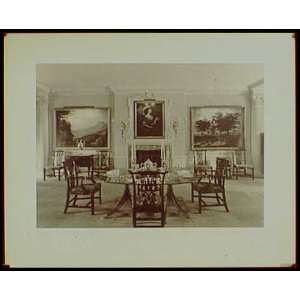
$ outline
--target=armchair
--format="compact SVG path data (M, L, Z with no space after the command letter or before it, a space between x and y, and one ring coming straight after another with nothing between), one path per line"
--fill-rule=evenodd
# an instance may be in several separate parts
M79 176L78 167L73 159L66 159L64 163L64 168L67 184L67 195L64 212L66 214L69 207L76 208L91 208L91 214L94 215L95 207L94 199L99 199L99 203L101 204L101 183L96 183L92 176L90 177L83 176ZM80 200L90 200L84 205L78 205L76 202ZM95 195L97 192L99 195L97 198Z
M209 175L204 177L200 177L197 182L192 183L192 202L194 198L198 198L199 210L200 215L202 212L202 208L211 207L221 206L225 207L226 212L229 212L226 199L225 188L225 176L217 169L214 175ZM216 203L208 203L203 199L216 199Z

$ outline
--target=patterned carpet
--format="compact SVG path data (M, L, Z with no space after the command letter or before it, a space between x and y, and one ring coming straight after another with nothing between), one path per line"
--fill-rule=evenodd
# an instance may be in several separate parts
M169 206L166 227L263 227L264 211L263 187L264 183L263 179L256 179L253 181L249 178L240 178L238 181L234 180L226 180L226 191L227 201L230 212L226 213L224 207L211 207L203 209L201 216L198 212L198 202L191 202L191 195L190 184L174 186L174 191L180 203L185 205L188 209L189 213L189 219L183 214L179 214L177 209L173 206ZM91 215L88 209L69 208L68 213L63 213L66 195L66 182L63 180L59 182L56 178L49 178L46 182L37 182L37 226L51 228L84 228L88 227L103 228L125 228L132 227L131 212L129 205L125 205L116 213L107 218L107 213L113 208L116 202L123 193L124 186L115 184L110 184L106 183L102 184L102 204L96 203L96 210L95 215Z

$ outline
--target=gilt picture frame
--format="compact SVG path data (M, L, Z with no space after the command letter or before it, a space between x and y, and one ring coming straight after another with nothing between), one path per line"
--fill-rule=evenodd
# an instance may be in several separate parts
M78 148L78 143L82 142L85 149L110 150L110 108L104 107L64 107L62 108L55 108L53 115L53 136L54 148L58 150L73 149Z
M198 107L190 107L190 120L191 146L192 150L232 150L245 149L245 137L244 114L245 108L242 106L202 106Z

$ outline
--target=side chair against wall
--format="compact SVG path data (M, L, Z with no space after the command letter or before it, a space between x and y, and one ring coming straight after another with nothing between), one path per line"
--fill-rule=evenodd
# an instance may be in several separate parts
M166 220L166 202L164 191L164 186L166 171L162 172L158 171L138 171L136 172L130 171L132 177L133 183L133 227L164 227Z
M222 157L217 157L216 160L216 169L220 171L226 178L232 178L232 167L233 169L232 163L229 159Z
M66 159L64 163L64 169L66 177L67 185L67 194L64 212L66 214L69 207L76 208L87 208L91 209L91 214L94 215L95 209L95 199L99 199L100 205L102 201L101 198L101 183L96 183L93 177L93 172L91 176L79 176L78 169L74 160L72 159ZM82 200L90 200L84 205L78 205L77 202ZM99 196L95 196L97 192Z
M212 166L211 166L209 161L207 159L206 155L207 151L205 150L201 150L199 151L193 151L194 172L195 176L204 175L204 174L207 175L212 174L213 170Z
M239 176L250 177L254 180L254 167L251 163L247 162L246 151L247 150L235 150L237 151L233 151L232 156L233 156L232 161L233 159L233 172L236 179L238 179ZM250 171L250 175L249 173L248 171Z
M197 197L199 206L199 213L202 213L202 208L222 206L225 207L226 212L229 212L226 199L225 186L225 176L223 175L221 170L217 169L214 173L214 175L204 175L198 177L198 181L191 184L192 192L192 200ZM215 199L217 203L208 203L203 199Z
M65 159L65 152L61 150L56 150L58 151L54 151L52 155L50 157L50 164L44 167L43 172L44 170L44 181L45 181L47 177L54 176L54 177L58 176L58 180L60 181L61 177L61 172L62 172L64 168L63 163Z
M113 162L112 155L111 151L97 151L97 153L98 154L94 155L93 166L93 170L94 176L96 176L100 177L101 175L105 175L108 171L113 169Z

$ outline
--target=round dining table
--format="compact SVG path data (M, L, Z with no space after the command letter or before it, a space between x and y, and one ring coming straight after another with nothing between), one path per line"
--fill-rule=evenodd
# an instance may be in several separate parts
M180 176L175 173L167 173L165 180L165 184L167 187L167 191L166 195L167 201L167 210L171 207L175 207L175 208L179 214L183 215L187 218L189 218L189 213L184 201L179 201L174 192L173 186L181 184L191 184L197 181L199 179L191 175L186 177ZM107 176L105 175L101 176L100 180L106 183L124 185L124 190L122 195L116 203L114 207L110 211L106 216L109 217L120 210L126 204L131 207L133 202L132 197L130 191L130 185L134 185L133 184L132 178L130 174L123 175Z

